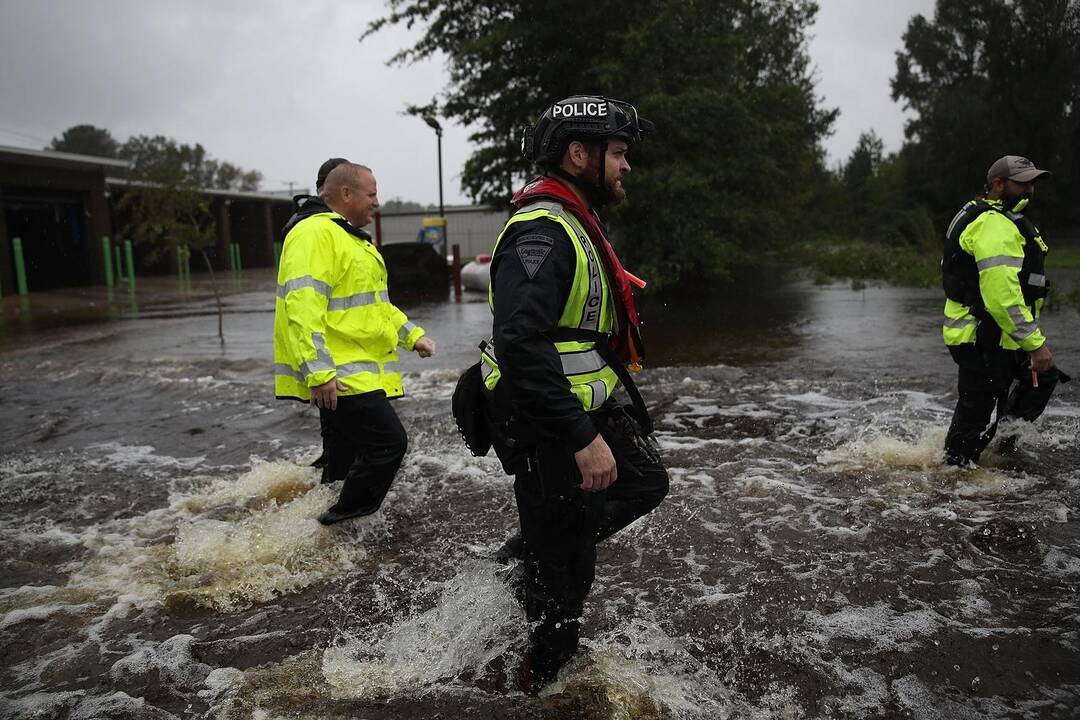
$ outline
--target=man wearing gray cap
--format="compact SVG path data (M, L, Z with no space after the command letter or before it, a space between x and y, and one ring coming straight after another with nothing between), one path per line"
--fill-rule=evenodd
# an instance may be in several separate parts
M977 461L996 433L998 423L1005 417L1033 421L1042 413L1057 382L1068 379L1055 368L1053 357L1038 321L1049 287L1043 267L1048 249L1037 227L1023 214L1034 196L1036 179L1048 173L1023 156L1007 155L993 162L987 174L987 195L968 202L955 216L948 227L942 265L945 296L943 339L959 369L958 401L945 442L945 462L962 466ZM1008 437L999 444L999 453L1012 454L1016 437Z

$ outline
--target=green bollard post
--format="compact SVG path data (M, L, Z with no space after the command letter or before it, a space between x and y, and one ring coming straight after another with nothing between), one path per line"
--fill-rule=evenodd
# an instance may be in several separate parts
M106 286L111 289L114 284L112 265L112 254L110 248L110 241L108 236L102 236L102 242L105 278Z
M21 237L16 237L12 239L18 291L19 295L27 295L28 291Z
M182 286L184 279L183 259L184 255L184 251L182 247L178 245L176 248L177 271L178 283Z
M238 272L242 270L241 257L240 247L239 243L233 243L234 263L234 270L238 271Z
M135 288L135 275L134 268L132 244L130 240L125 240L124 245L126 264L128 286L130 292L134 292Z

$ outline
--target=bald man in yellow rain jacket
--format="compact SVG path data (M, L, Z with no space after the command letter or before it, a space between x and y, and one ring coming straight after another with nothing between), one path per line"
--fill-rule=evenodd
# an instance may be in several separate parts
M386 268L380 253L362 229L378 206L376 181L370 168L344 162L329 172L320 199L309 200L300 210L301 217L286 236L279 268L274 330L275 392L278 398L301 400L318 408L325 428L330 482L344 481L338 501L318 518L325 525L374 513L381 506L407 449L407 435L388 400L403 395L402 379L396 368L398 346L427 358L435 353L435 343L388 299Z

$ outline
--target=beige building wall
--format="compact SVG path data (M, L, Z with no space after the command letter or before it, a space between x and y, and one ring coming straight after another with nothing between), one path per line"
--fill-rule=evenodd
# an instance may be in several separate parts
M455 206L446 208L448 245L460 244L462 257L474 257L481 254L490 254L497 238L509 216L509 212L494 212L486 206ZM423 217L438 217L437 211L381 214L382 243L389 244L416 242L422 227ZM374 225L367 229L374 233Z

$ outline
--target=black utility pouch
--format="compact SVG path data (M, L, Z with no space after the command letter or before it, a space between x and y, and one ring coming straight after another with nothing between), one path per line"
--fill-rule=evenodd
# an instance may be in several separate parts
M481 364L477 362L464 371L459 378L452 397L452 412L459 431L466 445L474 456L486 456L492 445L492 441L485 409L486 400L483 393L484 388L481 372Z

